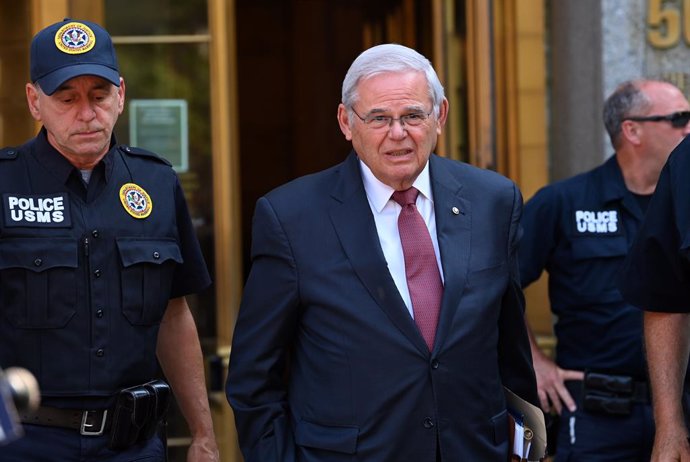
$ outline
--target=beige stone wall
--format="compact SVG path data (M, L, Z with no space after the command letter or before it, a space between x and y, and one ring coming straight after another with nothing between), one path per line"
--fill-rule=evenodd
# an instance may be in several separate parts
M659 78L670 81L678 86L690 97L690 27L690 9L683 10L682 5L687 2L673 2L658 0L603 0L601 4L603 39L602 43L603 85L603 93L608 94L623 80L639 77ZM602 143L609 151L608 140L604 139Z

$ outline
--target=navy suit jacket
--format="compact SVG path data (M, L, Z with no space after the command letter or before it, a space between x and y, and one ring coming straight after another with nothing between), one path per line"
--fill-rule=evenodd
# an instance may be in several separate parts
M435 462L438 451L444 461L506 461L508 454L508 424L503 385L537 405L536 385L523 317L524 302L519 283L516 254L522 198L513 182L495 173L434 155L430 156L430 172L445 287L434 349L430 354L389 273L366 196L357 157L353 152L342 164L281 186L258 200L253 224L252 263L234 333L226 392L234 412L240 445L246 462L328 461Z

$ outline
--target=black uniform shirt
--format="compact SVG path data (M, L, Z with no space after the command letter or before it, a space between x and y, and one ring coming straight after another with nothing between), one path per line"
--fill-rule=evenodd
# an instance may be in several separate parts
M0 365L25 367L37 376L45 404L75 407L74 402L107 398L118 389L152 379L156 369L155 346L159 323L169 299L200 291L209 285L210 280L194 231L179 181L169 165L155 155L139 149L114 145L94 170L87 185L78 171L48 143L44 129L37 137L18 149L5 151L0 157L0 314ZM139 217L137 206L148 205Z
M648 311L673 312L690 312L690 138L686 137L673 152L661 173L657 186L638 236L621 273L619 286L625 298L635 305Z
M551 309L556 318L554 328L557 339L556 362L565 369L590 370L644 377L645 367L642 345L642 317L639 311L624 301L615 284L616 275L628 251L643 215L638 202L625 186L616 158L614 155L602 165L590 171L542 188L525 205L522 224L525 231L518 251L523 288L536 280L545 269L549 275L549 294Z

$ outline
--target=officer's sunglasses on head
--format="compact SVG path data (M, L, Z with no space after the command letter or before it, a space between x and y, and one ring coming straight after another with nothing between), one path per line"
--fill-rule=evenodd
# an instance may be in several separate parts
M641 122L645 121L652 122L657 122L666 121L671 123L674 128L684 128L690 121L690 111L681 111L666 115L640 116L633 116L627 117L623 120L628 120Z

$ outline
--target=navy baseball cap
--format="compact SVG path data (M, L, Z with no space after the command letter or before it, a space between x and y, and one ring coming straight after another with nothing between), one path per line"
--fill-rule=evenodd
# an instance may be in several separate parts
M75 77L85 75L94 75L105 79L119 87L120 83L119 68L113 44L107 31L97 24L86 21L74 20L67 18L62 21L51 25L38 32L34 37L31 44L30 59L30 77L32 82L38 83L45 94L51 95L66 81Z

